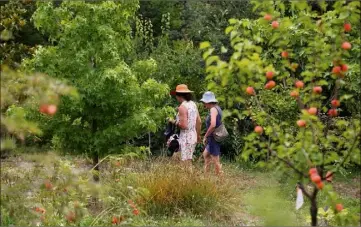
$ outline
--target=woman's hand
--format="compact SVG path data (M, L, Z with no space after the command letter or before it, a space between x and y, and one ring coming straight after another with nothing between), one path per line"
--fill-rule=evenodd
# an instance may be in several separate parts
M174 124L176 123L176 120L172 119L168 119L168 122Z
M207 143L207 137L204 137L203 139L203 143L206 147Z
M197 135L197 143L202 143L201 136L199 135Z

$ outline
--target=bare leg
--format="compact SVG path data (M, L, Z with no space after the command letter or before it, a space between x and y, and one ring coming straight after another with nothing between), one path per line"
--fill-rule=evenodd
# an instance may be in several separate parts
M204 161L204 171L206 174L210 172L209 171L211 160L212 160L210 155L208 151L205 149L203 153Z
M217 175L221 175L222 173L222 165L220 163L220 156L213 156L211 155L212 160L215 165L215 171Z

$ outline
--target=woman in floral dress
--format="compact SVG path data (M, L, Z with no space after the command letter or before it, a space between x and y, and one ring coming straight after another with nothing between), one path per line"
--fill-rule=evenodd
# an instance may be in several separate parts
M195 150L197 142L200 142L200 136L201 120L199 114L198 109L195 103L191 100L192 98L191 93L193 92L188 89L187 85L181 84L176 87L175 95L177 100L180 104L178 108L177 120L171 122L177 125L180 129L179 141L180 147L181 160L187 162L191 162L193 158L193 154Z

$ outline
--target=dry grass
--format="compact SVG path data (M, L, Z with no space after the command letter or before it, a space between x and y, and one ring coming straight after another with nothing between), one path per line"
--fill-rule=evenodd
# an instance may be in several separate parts
M173 162L162 160L157 160L152 165L149 171L137 176L135 187L146 188L148 192L141 205L146 209L149 214L154 215L173 215L176 213L189 212L198 215L209 215L213 217L222 216L228 216L232 214L239 203L235 184L227 179L223 179L213 176L205 176L199 168L190 168Z

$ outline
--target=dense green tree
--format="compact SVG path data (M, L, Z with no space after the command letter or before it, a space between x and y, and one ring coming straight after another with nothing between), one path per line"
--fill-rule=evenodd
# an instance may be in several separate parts
M38 9L33 16L35 26L41 31L49 36L50 41L57 43L57 45L38 49L33 59L25 63L27 68L33 71L45 72L56 78L66 79L77 88L80 94L80 101L61 99L61 110L53 122L54 135L53 144L72 152L83 152L91 154L95 165L99 162L99 156L109 152L120 152L121 146L149 131L156 131L159 123L166 117L168 108L159 105L169 92L168 86L157 82L151 77L156 68L156 62L151 59L132 62L131 66L123 61L130 52L131 41L129 20L133 17L138 5L137 1L87 3L83 1L65 1L55 8L52 3L46 2L39 3Z

